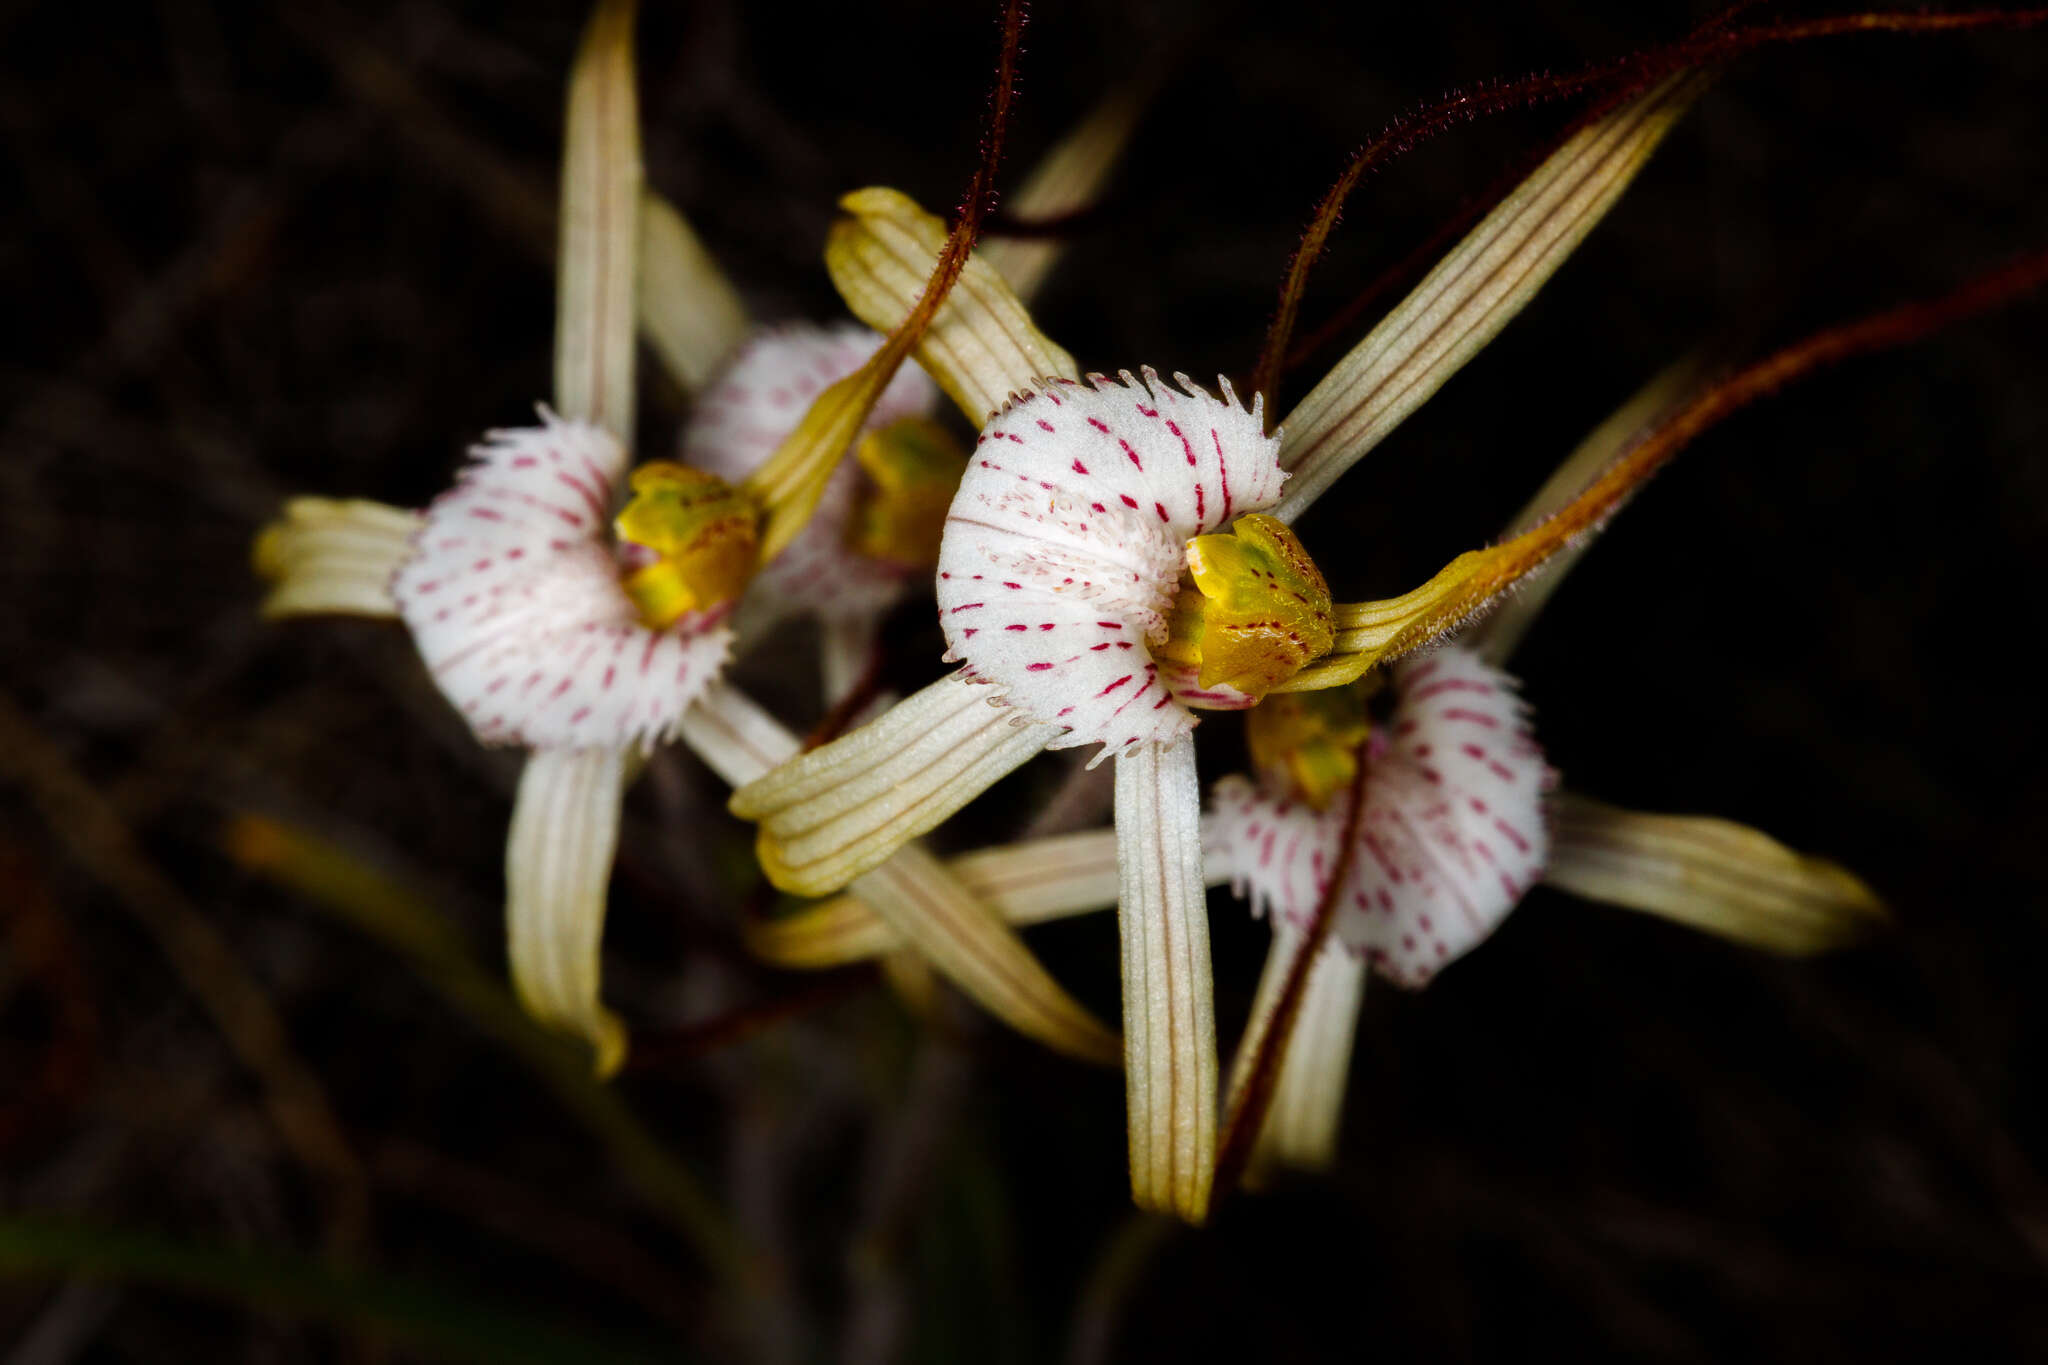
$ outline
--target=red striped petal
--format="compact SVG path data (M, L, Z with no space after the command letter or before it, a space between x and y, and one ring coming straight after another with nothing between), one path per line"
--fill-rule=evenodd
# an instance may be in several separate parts
M1367 758L1365 805L1352 864L1336 905L1335 938L1397 983L1416 986L1486 938L1540 876L1550 847L1541 804L1554 779L1528 729L1527 710L1511 677L1454 646L1395 670L1396 706ZM1259 913L1271 911L1305 927L1320 901L1345 826L1349 800L1341 799L1320 815L1233 778L1217 785L1217 835L1228 848L1237 887Z
M393 580L393 595L438 686L482 741L544 747L626 747L669 738L692 699L719 674L730 644L730 631L713 619L689 616L664 632L647 629L621 588L610 528L614 488L624 472L626 456L609 432L588 423L562 420L543 410L544 426L490 432L453 489L429 507L409 558Z
M1149 653L1165 636L1166 616L1185 564L1185 542L1278 498L1277 440L1265 436L1258 406L1245 410L1226 385L1219 401L1177 375L1178 390L1147 369L1141 380L1125 372L1121 384L1097 376L1086 384L1059 382L1013 400L985 427L947 520L937 590L949 649L974 679L1000 685L1006 701L1035 719L1067 727L1053 748L1100 742L1115 752L1144 741L1169 742L1195 724Z

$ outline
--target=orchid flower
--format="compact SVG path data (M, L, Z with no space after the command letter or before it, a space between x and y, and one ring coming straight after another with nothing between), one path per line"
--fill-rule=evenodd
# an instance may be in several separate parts
M1139 1205L1200 1221L1207 1211L1215 1153L1217 1078L1193 732L1197 709L1245 709L1271 691L1347 683L1381 660L1428 642L1533 566L1476 551L1405 599L1336 608L1319 571L1285 525L1505 325L1589 232L1699 89L1697 78L1667 80L1574 135L1473 231L1269 436L1261 408L1152 373L1085 380L1066 352L1042 334L992 271L970 272L923 337L918 358L983 432L946 522L937 587L950 658L965 665L872 723L738 790L732 810L762 823L762 863L777 885L808 896L835 891L1045 748L1093 744L1115 760L1129 1138L1134 1195ZM850 195L827 252L835 283L856 315L881 328L907 314L943 227L893 190Z
M751 336L745 308L679 212L642 188L630 2L603 0L589 26L570 82L564 171L555 407L534 427L490 433L452 489L422 514L360 501L296 499L258 541L258 567L277 582L264 608L269 616L336 612L403 619L437 685L482 742L527 748L507 846L507 918L512 976L528 1011L591 1042L601 1074L623 1063L625 1028L599 1001L599 947L623 790L653 745L680 738L730 783L746 782L799 752L800 741L720 677L735 640L734 611L752 583L760 619L802 610L828 621L828 691L844 688L877 614L928 566L961 459L926 417L932 384L916 369L879 375L847 428L828 401L852 381L867 381L880 338L856 328L782 327ZM1016 1027L1083 1058L1113 1058L1117 1040L1050 979L1007 926L928 855L910 846L866 873L861 892L907 927L947 925L933 961ZM630 470L636 321L682 384L707 389L680 441L684 463L655 459ZM1053 205L1092 194L1136 116L1122 105L1088 122L1028 190ZM829 426L829 480L790 499L755 479L781 447Z
M1849 942L1885 913L1869 887L1833 862L1795 853L1758 831L1719 818L1638 814L1556 788L1515 681L1500 667L1589 540L1486 620L1434 654L1398 663L1389 673L1390 704L1377 724L1368 718L1366 684L1272 697L1246 717L1254 773L1218 780L1201 832L1207 884L1228 883L1273 925L1274 938L1229 1090L1241 1104L1249 1066L1326 899L1334 919L1313 960L1250 1159L1254 1173L1277 1164L1321 1168L1333 1158L1366 978L1371 971L1414 989L1486 939L1536 882L1788 955L1814 954ZM1116 831L1099 829L970 853L953 860L955 874L1020 926L1106 908L1119 896ZM900 941L856 896L845 896L753 929L750 944L764 959L786 966L828 968L894 949ZM1664 415L1693 376L1679 366L1656 380L1584 441L1516 520L1523 525L1551 511Z

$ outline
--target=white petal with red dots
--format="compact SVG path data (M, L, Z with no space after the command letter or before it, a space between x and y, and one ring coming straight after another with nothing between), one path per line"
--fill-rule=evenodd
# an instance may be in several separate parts
M1541 876L1550 843L1542 805L1553 778L1527 728L1527 711L1510 676L1454 646L1394 671L1398 703L1369 755L1358 845L1335 907L1335 938L1399 984L1417 986L1485 938ZM1259 912L1271 909L1299 927L1312 918L1334 862L1349 802L1341 798L1321 815L1258 790L1242 779L1227 779L1215 789L1217 829L1227 845L1240 889Z
M1250 902L1253 913L1307 929L1328 885L1344 823L1342 801L1321 813L1303 802L1271 797L1242 776L1230 776L1213 787L1210 829L1232 873L1233 892Z
M681 438L680 460L737 484L760 467L790 434L822 389L858 370L880 346L882 337L862 327L789 324L758 332L733 357L700 400ZM820 614L878 613L894 603L917 572L854 552L845 545L851 516L867 476L854 460L839 461L808 524L758 575L753 590L786 611L806 610ZM925 415L937 401L937 387L923 371L906 363L884 391L863 430L878 429L904 417Z
M1109 752L1172 739L1192 729L1193 717L1176 702L1149 649L1164 639L1167 614L1178 586L1188 540L1270 504L1279 495L1278 441L1265 435L1258 405L1248 412L1227 388L1219 401L1178 376L1178 390L1147 369L1142 380L1125 373L1121 384L1097 376L1087 384L1059 382L1013 400L985 427L953 504L941 548L937 592L948 645L973 679L998 685L1007 704L1066 731L1051 747L1103 743Z
M429 507L412 555L393 581L393 595L437 684L483 742L566 748L647 746L672 734L689 704L718 675L730 645L726 626L694 615L663 631L648 630L622 588L610 527L614 488L625 471L626 455L609 432L588 423L565 421L543 410L544 426L491 432L454 488Z

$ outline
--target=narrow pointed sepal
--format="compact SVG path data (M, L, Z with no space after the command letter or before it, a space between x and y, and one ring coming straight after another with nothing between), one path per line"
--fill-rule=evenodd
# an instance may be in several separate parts
M1699 386L1703 368L1697 356L1667 366L1579 443L1508 526L1509 537L1524 532L1561 510L1602 471L1644 438ZM1458 642L1494 665L1504 665L1562 582L1597 537L1588 534L1552 556L1541 572L1526 579L1474 625L1460 633Z
M1016 714L989 704L988 690L968 684L956 673L905 699L879 719L787 763L735 792L730 807L734 814L762 824L758 848L764 869L777 887L802 895L826 895L887 859L898 847L932 828L1046 746L1058 732L1052 726L1019 724Z
M998 912L981 901L926 850L911 844L853 882L853 891L889 926L900 942L921 955L983 1007L1013 1027L1064 1053L1092 1062L1113 1063L1121 1054L1120 1040L1077 1003L1057 984Z
M1136 83L1111 93L1045 155L1017 192L1005 197L1004 210L1013 219L1029 222L1055 219L1087 209L1097 200L1109 175L1122 156L1146 104L1148 91L1144 84ZM976 255L996 270L1020 300L1031 300L1067 245L1061 238L994 237L978 245Z
M1292 522L1340 475L1433 394L1527 304L1610 209L1706 82L1695 72L1669 78L1575 134L1499 205L1286 417L1282 464L1294 475L1273 515Z
M627 756L617 749L537 749L530 756L520 779L507 847L507 919L512 979L521 1002L537 1020L587 1039L594 1051L597 1074L608 1077L623 1063L627 1034L619 1019L600 1003L600 950L610 872L616 845Z
M1032 391L1045 378L1080 379L1073 357L1036 328L1024 305L996 270L978 255L970 258L913 353L977 428L1013 393ZM825 264L853 315L880 331L892 331L910 314L922 296L947 239L945 223L896 190L874 186L845 196L840 205L851 216L836 223L828 239Z
M1552 849L1545 882L1589 899L1653 914L1750 946L1794 956L1817 954L1851 943L1886 922L1888 915L1877 895L1851 872L1828 860L1795 852L1756 829L1719 818L1638 813L1561 791L1551 799Z
M776 719L738 689L722 681L711 684L684 713L678 728L680 738L703 762L729 784L736 787L758 779L801 752L801 742Z
M272 584L261 610L267 619L316 614L344 614L388 619L399 613L390 582L411 551L412 538L422 523L418 513L370 501L300 497L288 501L280 517L260 531L254 550L255 571Z
M1095 829L980 850L947 860L947 869L974 896L997 911L1011 926L1022 927L1114 908L1120 891L1115 830ZM760 958L779 967L806 969L838 967L900 948L903 940L858 895L844 895L779 918L754 922L747 927L747 944ZM1204 881L1209 886L1223 885L1231 879L1231 865L1223 852L1204 837Z
M744 340L751 324L739 295L679 211L659 195L649 192L642 195L639 220L637 296L640 327L673 378L686 393L698 393Z
M1167 745L1145 745L1117 757L1115 783L1120 875L1119 925L1122 950L1128 1131L1133 1198L1140 1207L1200 1223L1207 1217L1216 1150L1217 1061L1205 892L1200 843L1200 796L1191 734Z
M1369 969L1364 958L1327 943L1312 964L1264 1123L1255 1142L1246 1178L1255 1184L1276 1165L1315 1170L1327 1168L1334 1160L1348 1086L1351 1057ZM1302 936L1278 925L1258 996L1276 995Z
M799 537L818 509L839 462L867 422L897 372L897 363L878 352L875 358L850 375L829 385L813 402L770 459L749 477L744 487L762 504L766 515L760 547L763 563L771 561Z
M641 200L644 182L635 78L633 32L637 10L634 0L601 0L584 33L571 75L567 104L562 175L556 345L556 407L565 418L590 421L629 443L634 433L635 357Z

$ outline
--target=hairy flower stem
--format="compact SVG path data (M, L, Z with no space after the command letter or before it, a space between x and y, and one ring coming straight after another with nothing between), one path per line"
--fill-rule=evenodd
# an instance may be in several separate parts
M1329 941L1338 899L1350 875L1366 806L1365 791L1370 765L1360 762L1350 787L1350 811L1331 873L1308 929L1299 936L1299 947L1288 968L1285 984L1269 1011L1250 1020L1233 1069L1210 1195L1211 1205L1234 1190L1244 1178L1271 1105L1314 962Z

